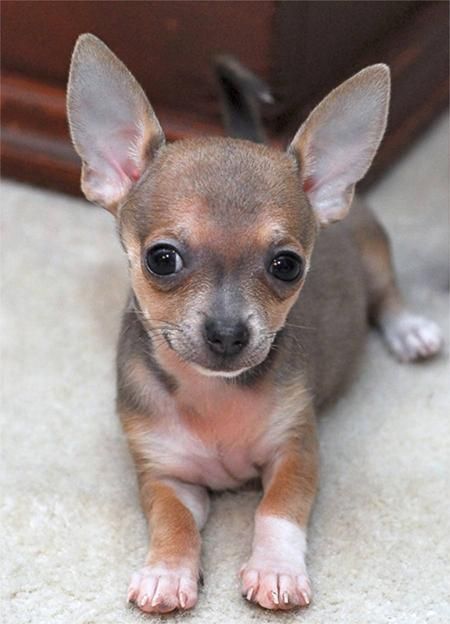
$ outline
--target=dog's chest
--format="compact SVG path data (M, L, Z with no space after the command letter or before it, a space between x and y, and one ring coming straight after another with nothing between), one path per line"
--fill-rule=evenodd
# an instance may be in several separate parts
M204 485L213 489L223 489L236 487L248 480L258 476L260 467L268 460L276 440L271 434L271 425L275 410L274 392L267 388L256 391L205 379L195 386L182 389L174 399L169 415L154 428L151 434L152 444L152 460L159 464L159 469L171 476L187 481Z

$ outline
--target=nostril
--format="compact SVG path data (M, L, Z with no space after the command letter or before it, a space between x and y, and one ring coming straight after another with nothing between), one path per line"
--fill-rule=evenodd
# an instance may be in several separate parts
M232 342L232 345L238 347L243 347L248 341L245 336L243 336L236 339Z
M243 348L248 342L249 338L249 332L247 328L242 322L235 326L235 331L232 342L233 346L239 347Z

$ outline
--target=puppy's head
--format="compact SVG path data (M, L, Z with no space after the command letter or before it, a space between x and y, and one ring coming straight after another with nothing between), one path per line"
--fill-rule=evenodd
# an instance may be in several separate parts
M299 130L286 154L247 141L215 138L181 141L168 145L156 117L141 88L122 63L93 35L83 35L78 41L73 55L68 92L68 113L73 142L83 162L82 187L86 197L116 214L121 239L129 258L133 289L145 324L157 348L171 349L181 361L211 375L233 376L264 361L276 334L283 326L290 309L298 297L306 277L318 226L344 217L348 211L356 182L364 176L378 147L385 128L389 95L389 70L381 64L367 68L333 91L314 111Z

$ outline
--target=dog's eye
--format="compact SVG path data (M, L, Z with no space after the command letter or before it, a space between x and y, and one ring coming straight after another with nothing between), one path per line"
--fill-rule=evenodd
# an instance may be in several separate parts
M301 258L292 252L281 252L273 258L269 266L269 273L273 275L277 279L288 282L298 279L303 274L303 262Z
M173 247L169 245L156 245L148 250L146 254L146 263L147 267L150 272L159 276L167 276L179 272L183 267L183 261L177 250Z

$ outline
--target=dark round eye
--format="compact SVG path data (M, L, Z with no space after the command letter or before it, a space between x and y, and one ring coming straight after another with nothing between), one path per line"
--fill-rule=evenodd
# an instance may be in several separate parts
M149 249L146 254L146 263L147 267L150 272L159 276L167 276L179 272L183 267L183 261L180 255L176 249L169 245L156 245Z
M268 270L277 279L288 282L296 280L303 272L303 262L301 258L292 252L282 252L274 257L271 262Z

